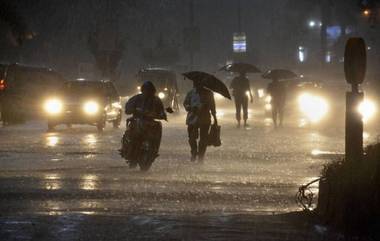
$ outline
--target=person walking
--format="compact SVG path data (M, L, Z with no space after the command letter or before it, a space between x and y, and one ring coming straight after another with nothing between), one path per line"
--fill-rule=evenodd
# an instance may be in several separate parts
M201 163L204 159L204 158L208 144L208 137L211 124L211 115L214 120L214 124L217 125L217 121L215 103L214 97L212 92L204 88L199 81L194 81L194 88L188 92L184 101L183 105L187 113L186 123L188 127L188 139L191 150L191 161L196 161L197 157Z
M277 78L274 78L271 83L269 83L267 88L267 92L271 97L272 113L272 117L275 128L279 127L278 126L278 121L277 121L279 118L279 126L282 127L283 123L284 111L286 103L286 86L284 82L280 82Z
M233 91L233 94L235 102L236 113L237 127L240 128L241 124L241 110L243 110L243 113L244 127L248 126L247 122L248 118L248 99L249 97L251 103L253 103L253 98L250 86L250 82L248 78L246 77L246 73L242 72L239 75L232 80L230 87Z

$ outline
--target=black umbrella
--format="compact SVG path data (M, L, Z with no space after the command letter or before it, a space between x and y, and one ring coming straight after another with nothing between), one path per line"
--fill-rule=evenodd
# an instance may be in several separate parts
M255 66L251 64L245 63L235 63L224 66L219 70L222 70L235 73L261 73L261 70Z
M293 79L298 77L295 73L289 70L283 69L272 69L274 70L269 70L262 75L263 78L266 79L278 79L276 80L285 79Z
M197 71L193 71L191 72L183 73L183 74L186 78L191 80L200 82L203 87L212 91L220 94L226 98L231 99L231 96L225 84L220 80L214 76L210 74L203 72Z

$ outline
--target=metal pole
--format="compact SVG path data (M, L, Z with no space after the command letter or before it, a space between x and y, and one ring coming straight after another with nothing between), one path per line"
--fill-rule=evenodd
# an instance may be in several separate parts
M193 27L194 27L194 2L195 1L191 0L189 2L189 9L190 15L189 13L190 26ZM190 70L193 70L194 64L194 49L191 48L190 51Z
M237 8L238 22L238 31L240 34L242 30L241 17L241 0L238 0L238 6L237 4L238 10Z

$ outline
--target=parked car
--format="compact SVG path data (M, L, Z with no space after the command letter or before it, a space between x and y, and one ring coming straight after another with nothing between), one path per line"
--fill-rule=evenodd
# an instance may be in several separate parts
M122 110L121 99L113 83L111 82L95 81L84 80L80 81L69 81L65 82L62 88L53 96L51 96L45 100L43 107L46 114L49 130L53 130L58 125L65 124L69 127L74 124L84 124L95 125L99 131L103 131L107 122L112 123L113 127L117 129L120 125L122 116Z

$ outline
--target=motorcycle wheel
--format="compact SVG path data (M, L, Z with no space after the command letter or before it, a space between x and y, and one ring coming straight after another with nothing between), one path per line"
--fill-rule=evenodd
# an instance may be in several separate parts
M145 172L149 170L153 163L154 159L152 153L148 151L142 154L142 157L139 163L138 162L141 171Z

